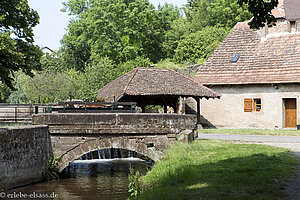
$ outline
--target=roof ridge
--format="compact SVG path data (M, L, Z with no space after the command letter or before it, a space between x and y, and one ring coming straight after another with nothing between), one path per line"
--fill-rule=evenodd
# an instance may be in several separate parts
M110 82L105 85L101 88L96 91L95 93L98 93L98 91L107 87L111 84L112 84L120 79L125 76L132 72L132 70L130 70L130 71L122 75Z
M130 82L131 82L134 77L136 73L140 67L136 67L135 69L134 67L134 71L131 77L125 86L123 92L123 94L126 94L126 91L128 87Z

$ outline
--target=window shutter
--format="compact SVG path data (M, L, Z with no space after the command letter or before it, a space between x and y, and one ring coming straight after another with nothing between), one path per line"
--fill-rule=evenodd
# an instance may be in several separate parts
M244 112L252 112L252 99L244 99Z

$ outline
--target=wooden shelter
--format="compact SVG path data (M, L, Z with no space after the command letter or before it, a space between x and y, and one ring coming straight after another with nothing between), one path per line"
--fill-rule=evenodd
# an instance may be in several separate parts
M107 101L128 102L136 102L137 106L141 107L143 112L145 112L145 105L163 105L165 113L167 106L172 106L176 111L176 106L179 97L192 97L197 100L198 122L200 118L200 111L199 98L220 98L221 95L187 77L173 70L164 68L136 68L129 72L112 81L96 92L98 96L103 98Z

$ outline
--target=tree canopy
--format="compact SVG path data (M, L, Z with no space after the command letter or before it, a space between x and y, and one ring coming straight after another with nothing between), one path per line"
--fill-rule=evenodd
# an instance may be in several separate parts
M163 6L157 9L147 0L121 0L117 1L105 0L94 0L88 1L76 0L72 0L64 4L65 10L75 17L68 26L68 32L64 37L62 41L62 47L61 52L63 56L63 60L68 68L74 67L83 71L85 64L90 63L97 57L107 57L118 64L124 62L140 57L149 58L152 62L156 62L163 58L162 48L162 44L164 40L164 32L170 28L170 24L173 20L177 19L180 15L178 8L167 6Z
M275 8L278 4L278 0L216 0L187 0L187 16L190 17L190 12L197 12L201 15L192 15L192 17L196 19L197 26L204 26L208 25L210 26L215 25L222 26L226 24L227 26L232 27L236 22L243 21L252 17L253 17L249 24L251 28L257 29L261 27L265 26L265 24L270 25L275 21L275 17L271 14L271 10Z
M0 84L0 102L26 103L24 102L43 103L62 101L68 99L79 99L89 96L109 82L136 67L166 67L181 70L188 65L201 64L205 62L226 36L232 27L239 21L247 21L254 15L250 25L255 28L262 26L263 22L271 23L273 19L269 13L278 2L277 0L189 0L182 10L171 4L160 5L156 8L147 0L66 0L63 11L72 16L65 35L62 40L62 45L57 54L42 54L38 47L33 44L32 28L38 23L39 18L37 12L29 8L27 0L1 0L0 5L0 73L1 81L7 84ZM17 90L11 91L12 85ZM15 77L11 75L15 72Z
M238 0L189 0L185 10L188 19L192 24L192 25L195 30L200 30L205 27L209 26L213 26L227 28L231 29L237 22L245 21L250 19L252 15L248 10L246 5L243 4L241 5L238 4Z
M272 9L274 9L278 4L278 0L267 0L269 1L263 0L238 0L238 3L241 5L247 4L248 5L248 9L252 14L253 18L250 22L249 24L251 28L257 29L261 27L265 26L265 24L269 25L273 25L271 24L276 21L275 17L271 14Z
M12 82L13 80L11 75L15 71L21 70L27 74L32 76L32 69L40 69L40 58L42 54L38 47L33 44L34 41L32 28L38 24L39 18L38 13L30 8L28 4L27 0L2 0L0 3L0 74L1 82L5 84L11 88L13 88Z

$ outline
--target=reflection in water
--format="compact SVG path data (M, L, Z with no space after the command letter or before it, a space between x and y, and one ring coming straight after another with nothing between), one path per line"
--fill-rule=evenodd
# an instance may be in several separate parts
M34 192L39 193L46 193L50 194L53 192L57 193L60 199L68 200L69 199L84 199L119 200L124 200L129 197L128 190L128 177L130 165L144 175L149 167L149 165L145 162L136 158L128 158L124 159L109 159L81 160L77 160L70 164L62 173L62 178L57 182L50 182L40 183L15 189L8 192L15 192L30 193Z

